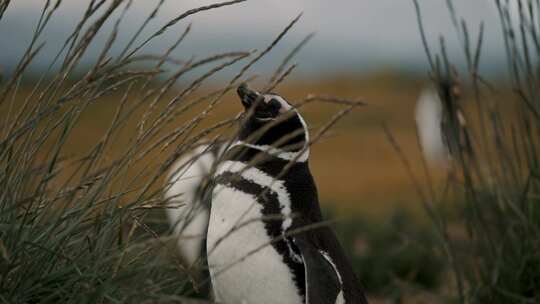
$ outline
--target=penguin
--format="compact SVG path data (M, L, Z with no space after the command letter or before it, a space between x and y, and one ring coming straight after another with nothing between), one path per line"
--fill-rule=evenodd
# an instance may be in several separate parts
M305 120L291 104L277 94L262 94L241 84L236 91L244 108L241 125L236 139L227 150L214 175L209 224L207 236L207 258L215 299L221 303L287 303L291 304L346 303L367 303L362 287L333 231L323 223L316 185L308 167L309 152L309 133Z
M444 139L444 136L442 131L443 107L437 92L432 87L428 87L423 89L417 101L415 111L415 118L419 141L426 160L433 165L441 165L447 168L449 159L449 151Z
M415 111L415 118L418 136L424 157L431 166L441 166L445 168L450 168L452 162L459 158L460 151L462 151L464 157L474 158L474 151L465 116L463 111L458 103L460 95L456 85L452 85L449 81L439 83L438 90L432 87L427 87L423 89L417 101ZM444 97L441 99L440 94Z
M165 192L165 198L171 206L165 209L168 221L172 229L172 233L175 238L178 251L186 267L198 269L205 268L206 252L205 248L209 214L209 191L211 183L210 177L213 166L225 147L222 143L211 144L201 144L174 163L167 178L169 186ZM197 263L202 264L197 267Z

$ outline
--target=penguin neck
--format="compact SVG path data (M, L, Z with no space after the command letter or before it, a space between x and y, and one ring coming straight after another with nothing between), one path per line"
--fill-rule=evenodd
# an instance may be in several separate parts
M242 140L238 140L233 143L229 149L237 149L241 151L245 150L249 153L249 150L254 150L249 154L253 154L253 152L258 152L254 154L259 154L263 153L268 158L273 158L288 162L302 163L306 163L309 158L309 146L305 145L298 151L288 151L268 145L262 145L249 143Z
M295 162L271 155L260 149L254 148L249 145L245 145L235 142L225 153L223 161L241 162L245 165L258 169L274 179L279 180L286 181L291 188L290 192L293 210L300 213L313 222L317 222L322 220L316 185L310 172L308 160L304 162Z
M289 152L276 149L272 150L265 147L254 145L240 141L236 141L227 150L224 160L239 161L257 168L262 169L275 177L279 176L296 169L308 166L308 159L309 151Z

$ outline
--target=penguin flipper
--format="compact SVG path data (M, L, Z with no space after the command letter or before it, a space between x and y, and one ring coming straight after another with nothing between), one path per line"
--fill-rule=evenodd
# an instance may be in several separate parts
M293 238L294 243L298 248L300 252L305 271L306 293L306 304L316 304L337 303L336 301L341 291L341 286L340 279L335 270L335 265L333 265L327 254L311 243L308 238L302 235L300 235Z

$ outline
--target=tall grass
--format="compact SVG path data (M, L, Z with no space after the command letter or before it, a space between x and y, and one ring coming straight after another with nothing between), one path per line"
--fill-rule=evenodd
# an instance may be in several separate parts
M420 31L431 70L429 74L445 107L445 136L449 145L452 162L444 192L440 194L435 186L421 193L427 211L439 235L440 245L447 256L454 280L455 296L459 303L538 303L540 299L540 220L539 195L540 186L539 163L540 107L539 84L540 37L538 20L540 9L540 2L533 0L517 0L519 13L514 13L508 1L494 0L493 5L497 8L500 24L500 35L503 39L507 60L507 76L512 93L509 100L503 92L504 88L493 86L481 73L481 56L490 50L482 48L484 28L483 24L471 26L467 21L459 18L451 0L445 1L467 64L465 70L460 70L452 64L445 46L446 37L441 35L439 46L428 45L419 3L415 0ZM462 92L473 96L474 104L469 105L468 119L469 123L466 128L460 123L457 109L463 106ZM441 212L442 207L448 209L448 201L458 201L458 216L453 219ZM464 236L457 237L453 230L456 226L463 227L466 232Z
M190 288L188 273L173 259L164 258L172 255L164 245L166 240L152 231L144 222L149 210L163 208L167 204L160 199L164 186L155 184L179 154L204 135L231 124L233 120L219 122L212 129L196 130L197 126L242 74L215 93L198 101L208 103L206 111L179 126L172 133L162 131L173 122L173 118L194 105L193 95L201 84L217 72L251 55L247 52L230 52L176 65L172 74L163 74L165 64L174 59L169 56L182 42L190 30L190 26L185 27L174 44L159 56L150 57L140 54L140 49L190 15L242 2L232 1L192 9L171 20L149 37L136 44L143 30L156 15L164 1L160 1L117 56L108 52L122 34L119 29L132 1L89 1L82 18L73 29L43 76L29 83L23 80L30 73L28 69L42 49L47 26L56 16L63 1L45 1L31 41L14 70L0 86L0 104L2 111L0 142L0 299L5 303L79 303L167 301L184 302ZM112 96L118 98L116 113L110 121L105 121L109 126L99 141L92 143L92 148L81 155L65 155L63 151L87 110ZM75 72L91 47L101 47L98 58L82 76ZM164 145L178 142L162 163L149 162L148 151L163 150ZM201 68L208 70L177 93L175 86L184 75ZM114 23L105 43L97 42L96 35L104 30L104 23ZM137 118L137 133L125 133L126 122ZM118 156L109 153L111 147L120 143L126 146ZM9 8L9 1L2 5L2 13ZM22 85L33 87L30 91L20 89ZM140 169L134 173L130 168L138 164ZM138 68L143 60L148 64Z
M25 80L30 72L29 68L43 49L47 27L57 14L63 2L46 0L43 5L32 39L13 72L0 83L0 222L0 300L5 303L187 303L196 301L187 297L193 294L193 278L166 244L169 238L154 231L147 220L153 209L174 208L162 195L169 186L162 178L176 159L205 139L217 140L234 127L237 117L215 122L208 119L228 92L240 83L254 79L246 75L250 68L277 45L300 17L295 18L263 51L238 51L215 54L204 58L182 61L170 56L190 33L191 25L185 26L174 43L160 55L141 54L142 49L191 15L238 4L244 0L229 1L192 9L180 14L146 37L142 34L156 17L164 1L156 1L156 5L116 55L109 53L123 35L121 27L133 1L125 0L89 0L84 13L42 76L29 82ZM103 122L109 126L100 139L81 155L67 155L64 150L74 136L82 136L74 131L81 123L81 119L91 108L113 98L117 99L115 114ZM296 68L289 61L309 39L311 34L287 55L268 82L267 89L273 89ZM338 120L360 103L331 97L308 96L301 104L317 101L345 104L348 108L335 116L314 138L314 143ZM240 63L239 71L217 90L202 94L201 87L217 73ZM90 68L83 67L81 62L88 54L89 48L102 49ZM105 42L98 42L97 35L106 29L105 24L113 24ZM0 6L0 20L10 8L10 1L1 1ZM184 114L202 107L187 119L177 119ZM21 90L22 85L31 86L31 90ZM197 70L190 80L184 78ZM77 72L81 68L86 71L83 75Z

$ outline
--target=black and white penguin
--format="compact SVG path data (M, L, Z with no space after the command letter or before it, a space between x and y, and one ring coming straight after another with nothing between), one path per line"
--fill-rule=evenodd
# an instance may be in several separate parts
M309 149L309 138L307 125L301 115L283 98L274 94L262 94L242 85L237 91L245 110L238 138L227 151L215 174L207 241L208 263L216 300L221 303L367 303L366 298L345 254L333 232L325 225L315 225L322 221L316 186L308 167Z

